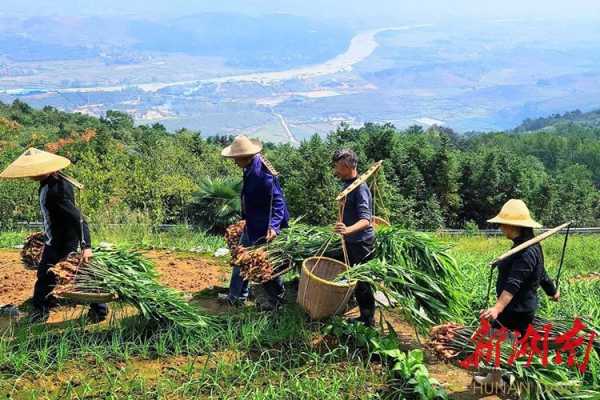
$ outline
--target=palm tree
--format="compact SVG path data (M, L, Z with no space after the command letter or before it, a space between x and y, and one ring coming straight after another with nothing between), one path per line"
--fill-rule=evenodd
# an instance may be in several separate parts
M198 191L194 193L192 204L190 206L190 212L192 221L202 224L208 229L215 232L222 233L227 226L239 220L241 213L241 208L240 193L242 184L241 180L234 178L214 178L207 177L201 181Z

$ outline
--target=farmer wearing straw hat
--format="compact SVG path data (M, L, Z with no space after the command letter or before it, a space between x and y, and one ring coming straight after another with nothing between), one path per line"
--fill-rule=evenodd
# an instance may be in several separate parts
M348 261L351 266L367 261L372 255L374 248L375 234L371 223L373 211L373 204L371 192L366 184L362 183L346 196L344 206L342 220L334 226L334 231L341 235L346 244ZM337 177L343 181L345 188L351 185L358 177L357 165L358 161L357 155L351 150L344 149L335 152L332 159ZM360 311L360 316L356 321L371 327L374 323L375 301L373 290L369 284L364 282L357 282L355 289L355 295Z
M533 322L539 301L537 291L539 286L555 301L559 301L560 293L546 273L541 245L537 243L502 261L498 266L498 276L496 286L497 300L494 306L481 312L481 318L492 320L495 327L505 327L511 331L515 331L524 334L528 326ZM534 236L533 228L541 228L540 224L533 220L525 203L521 200L512 199L505 203L499 214L487 222L498 224L506 237L513 241L513 248L533 238Z
M259 140L240 135L235 138L231 145L222 150L222 156L233 159L237 166L243 169L243 184L241 194L242 216L246 223L241 239L241 245L247 247L267 242L275 238L281 229L288 226L289 215L281 187L276 172L268 161L260 154L262 146ZM242 280L239 267L233 267L229 291L225 301L232 305L242 304L247 298L249 294L248 281ZM263 284L264 289L268 296L268 302L260 305L263 310L273 310L279 308L284 298L284 291L283 278L279 276Z
M0 178L29 178L40 183L39 192L40 204L46 240L40 263L37 272L37 280L34 287L33 300L34 312L31 320L42 322L48 318L50 307L53 305L50 296L57 279L49 268L72 252L81 247L84 262L92 258L91 241L88 226L79 210L75 205L73 185L73 180L63 175L59 172L71 164L67 158L33 148L29 148L0 174ZM98 322L105 319L109 308L104 304L91 304L88 317L91 321Z

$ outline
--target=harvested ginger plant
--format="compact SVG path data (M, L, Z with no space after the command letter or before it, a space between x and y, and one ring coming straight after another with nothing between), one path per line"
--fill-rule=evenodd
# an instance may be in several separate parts
M203 314L187 302L180 292L174 289L163 286L157 280L158 275L153 264L137 253L124 250L116 250L94 249L94 255L88 263L81 263L79 254L73 253L50 269L57 277L57 284L53 292L58 295L66 292L83 295L91 293L112 294L116 295L120 301L135 306L146 319L168 323L174 326L193 329L205 327L212 322L212 318Z
M461 335L461 331L464 327L461 325L454 323L447 323L449 324L444 324L433 327L430 332L430 339L428 346L433 349L440 358L447 361L454 359L459 354L460 350L456 348L455 341Z
M45 241L45 234L42 232L37 232L30 235L26 238L25 242L21 251L21 258L24 265L28 268L33 269L37 269L41 260L42 254L44 249Z
M273 278L274 270L272 265L268 258L267 252L261 248L252 250L239 246L241 247L236 255L232 260L232 265L240 268L241 276L246 280L261 283L267 282Z
M273 267L268 258L268 255L265 250L261 248L253 249L252 250L240 245L240 240L245 228L245 220L240 221L231 225L226 229L225 238L228 247L231 253L231 265L240 268L241 276L246 280L261 283L267 282L272 279L273 271Z
M238 252L243 248L240 244L241 237L244 231L245 227L245 220L240 220L240 221L227 227L226 231L224 236L228 247L231 253L233 259L237 256Z
M66 258L61 261L57 263L49 270L55 275L56 279L56 284L58 287L55 291L59 291L65 288L74 284L75 279L79 266L81 262L81 257L79 253L70 253Z
M245 228L245 220L241 220L236 223L228 226L225 232L225 239L229 248L235 247L235 246L239 245L240 240L242 235Z

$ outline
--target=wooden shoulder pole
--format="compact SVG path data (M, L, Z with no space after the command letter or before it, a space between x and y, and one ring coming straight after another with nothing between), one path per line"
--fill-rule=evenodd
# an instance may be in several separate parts
M503 254L491 262L490 265L494 266L500 262L513 255L557 233L563 229L571 225L574 221L571 221L549 230L521 244Z
M380 169L384 161L380 160L373 164L367 171L362 174L351 184L345 189L336 197L336 201L340 201L346 197L346 196L363 183L367 181L370 177Z

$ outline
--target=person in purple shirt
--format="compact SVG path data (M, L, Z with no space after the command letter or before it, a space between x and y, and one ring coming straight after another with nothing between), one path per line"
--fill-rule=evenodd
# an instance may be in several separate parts
M222 156L232 158L237 165L243 169L243 184L241 194L242 218L247 222L241 238L241 244L246 247L264 243L273 239L280 233L281 229L288 226L289 215L281 187L276 172L270 164L260 153L262 146L259 141L242 135L236 137L232 144L222 151ZM249 294L248 281L242 280L239 267L233 267L228 296L224 300L230 304L235 305L241 304L247 299ZM268 296L268 302L260 305L263 310L275 310L283 303L285 293L282 276L262 284Z

